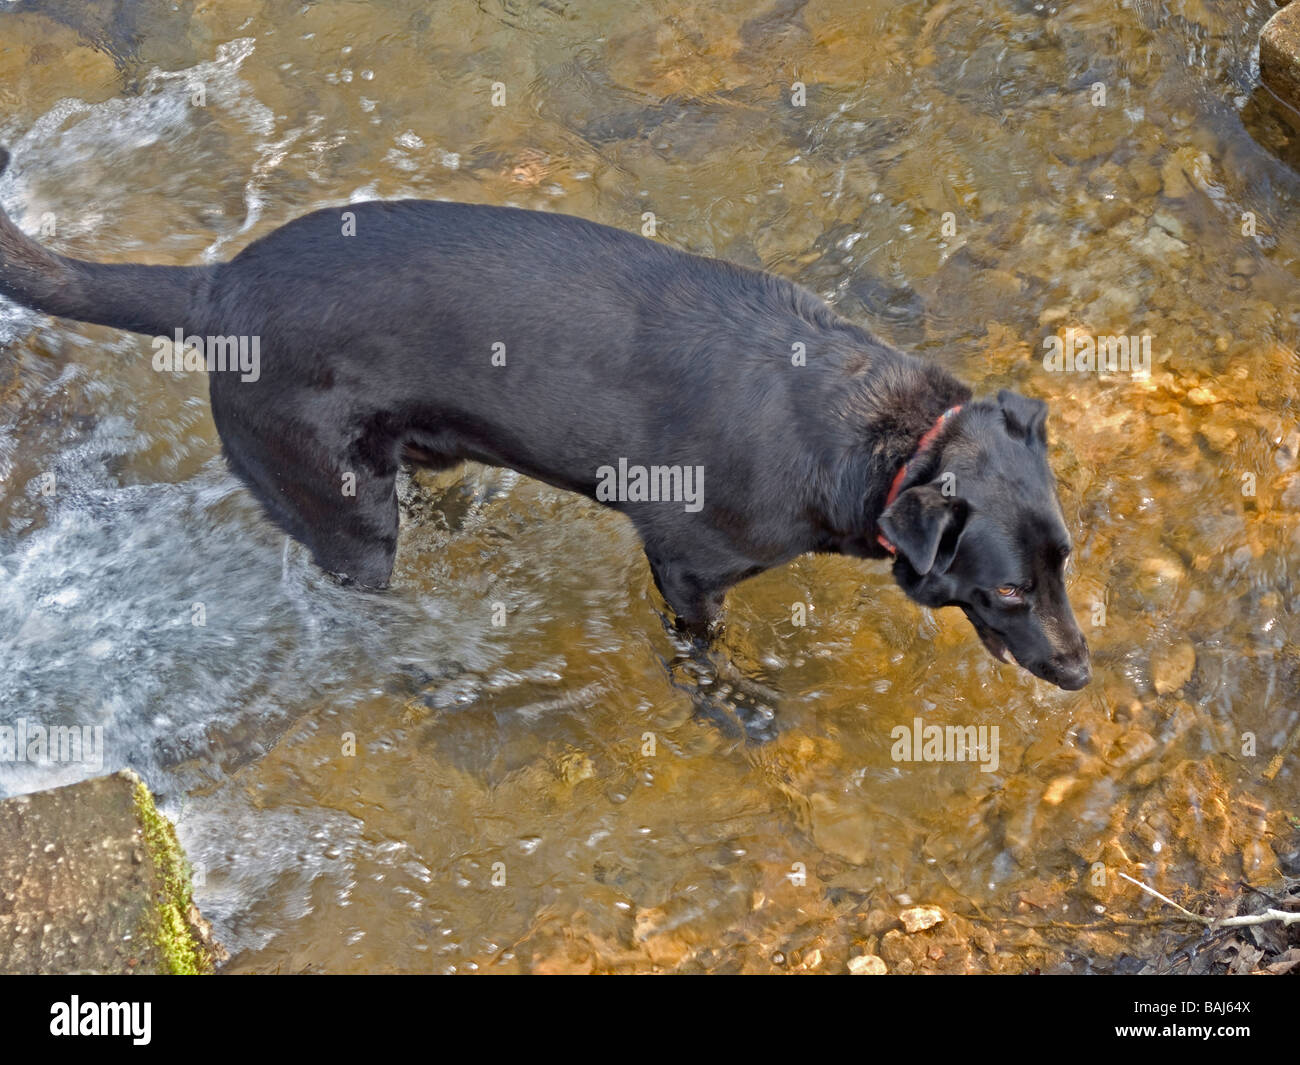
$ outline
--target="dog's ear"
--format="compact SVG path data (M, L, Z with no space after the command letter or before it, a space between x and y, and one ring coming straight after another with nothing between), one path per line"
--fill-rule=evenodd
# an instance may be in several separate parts
M933 485L922 485L905 490L880 516L878 524L883 533L918 574L925 575L937 568L941 573L951 562L970 510L965 501L944 495Z
M997 399L1009 433L1031 444L1035 443L1046 446L1046 417L1049 409L1043 401L1022 396L1006 389L999 391Z

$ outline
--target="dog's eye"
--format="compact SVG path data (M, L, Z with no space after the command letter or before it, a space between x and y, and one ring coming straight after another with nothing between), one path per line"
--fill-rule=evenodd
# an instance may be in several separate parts
M1023 590L1017 586L1011 585L1001 585L996 589L998 596L1008 602L1018 602L1022 600L1023 596Z

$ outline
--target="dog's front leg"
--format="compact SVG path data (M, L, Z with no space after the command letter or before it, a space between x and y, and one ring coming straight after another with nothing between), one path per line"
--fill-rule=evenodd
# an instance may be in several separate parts
M677 631L703 647L721 634L721 613L727 586L714 583L692 572L678 560L669 561L648 556L652 575L658 590L672 614Z
M672 616L663 619L677 646L676 653L666 663L673 684L690 695L698 713L717 724L727 735L741 734L751 742L768 742L776 733L773 705L778 696L746 676L730 659L725 650L717 646L723 631L721 612L726 591L732 582L706 579L680 564L651 559L651 570L656 585Z

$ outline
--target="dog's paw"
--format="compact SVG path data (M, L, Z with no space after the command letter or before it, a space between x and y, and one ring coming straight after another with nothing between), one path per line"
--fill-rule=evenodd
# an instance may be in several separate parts
M778 732L777 719L778 693L739 673L729 662L720 669L709 657L696 654L685 654L677 656L670 665L670 676L674 686L688 694L697 712L715 724L729 737L742 737L750 742L765 743L774 738Z

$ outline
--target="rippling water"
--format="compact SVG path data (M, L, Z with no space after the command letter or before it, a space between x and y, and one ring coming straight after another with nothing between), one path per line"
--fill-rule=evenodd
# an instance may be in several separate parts
M754 744L699 710L665 635L635 534L618 516L511 473L473 467L408 483L395 590L373 596L336 588L268 526L220 461L202 379L153 373L146 339L0 307L0 715L104 727L106 768L134 766L158 793L200 871L198 898L242 971L340 971L841 968L851 954L880 951L893 968L1068 968L1158 948L1108 919L1149 910L1115 870L1196 899L1296 870L1297 775L1283 748L1300 721L1294 611L1300 488L1297 138L1254 88L1253 42L1271 4L1095 2L651 4L222 1L217 4L34 1L0 7L0 140L15 152L0 198L19 222L71 255L178 263L218 260L306 209L358 198L422 196L562 210L633 230L653 211L661 241L776 271L805 284L894 342L938 360L983 391L1011 386L1052 403L1053 456L1076 542L1071 594L1094 649L1096 682L1066 694L991 660L957 612L928 613L907 602L880 565L809 556L731 592L726 649L746 679L776 694L776 738ZM1046 372L1042 340L1069 330L1153 337L1152 375ZM999 766L894 761L891 730L915 721L999 728ZM910 901L940 904L964 931L934 957L906 962L887 921ZM87 765L0 764L0 790L19 793L91 775Z

